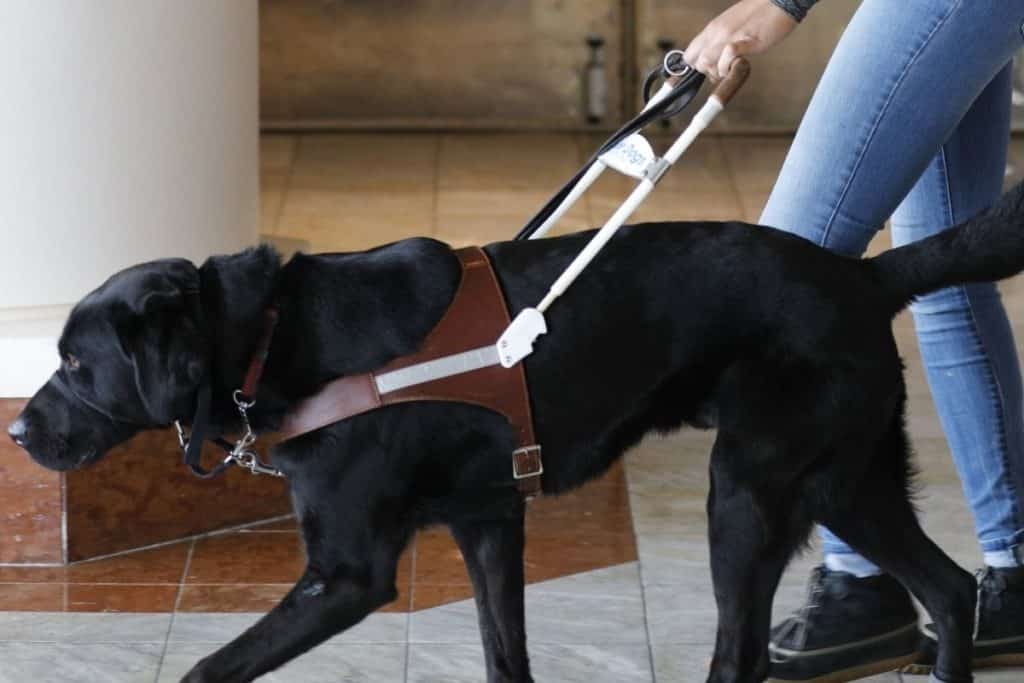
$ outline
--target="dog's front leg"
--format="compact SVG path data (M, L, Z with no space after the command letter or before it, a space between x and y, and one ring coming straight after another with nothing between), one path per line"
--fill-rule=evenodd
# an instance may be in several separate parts
M518 510L512 518L451 524L451 531L461 550L473 585L486 663L488 683L531 683L526 643L524 608L524 581L523 560L524 536L522 503L518 503Z
M708 503L709 538L714 592L718 609L718 627L709 683L756 683L765 679L769 668L769 637L772 600L786 564L803 535L797 528L809 528L810 522L799 524L788 523L793 511L786 509L786 496L755 491L749 481L737 475L735 464L745 462L742 454L736 450L740 445L721 432L712 453L711 488ZM765 444L752 444L743 448L747 456L761 460L771 455L764 452ZM773 500L771 513L763 502Z
M376 586L367 585L365 581L343 576L328 580L315 570L307 569L303 576L283 600L254 625L229 644L202 660L185 677L181 683L246 683L302 654L311 648L359 622L372 611L396 598L397 594L392 584Z

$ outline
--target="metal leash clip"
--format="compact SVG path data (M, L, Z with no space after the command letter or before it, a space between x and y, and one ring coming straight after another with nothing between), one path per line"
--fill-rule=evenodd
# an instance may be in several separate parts
M274 467L261 461L257 453L249 448L255 443L257 436L252 429L247 413L255 404L255 400L245 401L240 390L234 390L233 399L238 409L245 431L241 438L236 441L234 447L225 459L225 462L232 462L248 470L254 475L264 474L277 477L285 477L281 471Z
M184 452L187 451L189 442L189 436L179 420L175 420L173 424L176 430L180 449Z

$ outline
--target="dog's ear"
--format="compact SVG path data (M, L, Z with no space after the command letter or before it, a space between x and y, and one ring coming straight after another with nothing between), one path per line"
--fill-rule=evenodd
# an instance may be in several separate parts
M149 264L150 270L144 274L138 294L127 302L134 315L146 315L164 311L184 308L187 296L198 292L200 284L199 270L190 262L184 259L167 259Z
M193 397L207 373L208 361L202 333L188 314L174 320L162 315L127 334L123 342L132 364L136 389L148 415L158 424L167 424L177 419L191 417Z
M191 417L192 402L196 391L206 374L208 363L204 333L199 318L199 273L189 261L176 259L162 262L151 272L145 274L141 291L129 304L130 313L121 321L118 332L123 347L133 366L136 389L148 415L161 425L185 417Z

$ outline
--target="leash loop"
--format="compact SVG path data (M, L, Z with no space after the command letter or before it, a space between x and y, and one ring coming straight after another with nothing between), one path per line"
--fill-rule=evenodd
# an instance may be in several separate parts
M666 76L682 78L692 73L695 70L685 62L684 55L684 51L677 49L673 49L665 54L663 61L663 71Z

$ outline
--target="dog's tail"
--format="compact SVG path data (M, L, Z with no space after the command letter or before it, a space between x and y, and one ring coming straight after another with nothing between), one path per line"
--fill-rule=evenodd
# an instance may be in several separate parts
M905 307L914 297L945 287L963 283L996 281L1015 275L1024 269L1024 182L1009 192L992 208L965 223L920 241L887 251L868 261L884 285L894 296L895 313Z

